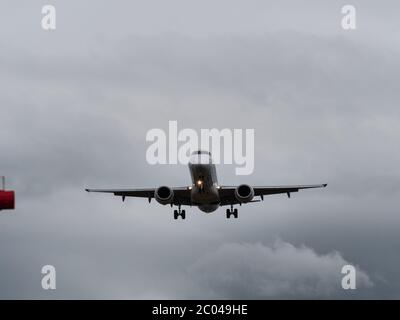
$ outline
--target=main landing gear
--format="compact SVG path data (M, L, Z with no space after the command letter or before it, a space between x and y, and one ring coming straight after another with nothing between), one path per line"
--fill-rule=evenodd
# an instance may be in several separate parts
M236 209L233 209L233 205L231 205L231 209L227 209L226 212L226 217L229 219L232 214L235 217L233 218L238 218L238 209L234 208Z
M181 210L181 206L179 204L178 209L179 210L174 210L174 218L175 220L178 219L179 216L181 216L183 220L186 218L185 214L185 210Z

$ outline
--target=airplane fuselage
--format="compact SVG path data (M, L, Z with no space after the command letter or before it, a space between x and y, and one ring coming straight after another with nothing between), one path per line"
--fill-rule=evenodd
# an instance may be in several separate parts
M211 162L211 158L206 155L202 154L194 158L193 157L189 163L189 168L192 182L191 197L192 205L196 205L202 212L210 213L218 209L220 203L220 199L218 189L218 184L215 165Z

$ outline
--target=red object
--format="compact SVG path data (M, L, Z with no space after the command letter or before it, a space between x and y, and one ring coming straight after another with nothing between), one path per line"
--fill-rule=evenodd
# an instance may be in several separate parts
M15 196L14 191L4 191L0 190L0 210L13 209L15 209Z

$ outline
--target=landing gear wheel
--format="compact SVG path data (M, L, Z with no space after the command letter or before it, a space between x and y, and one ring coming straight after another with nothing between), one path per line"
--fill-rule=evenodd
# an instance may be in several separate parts
M177 220L180 215L184 221L185 217L186 219L185 210L181 210L180 207L179 205L178 210L174 210L174 219Z
M226 215L227 219L230 219L231 214L232 216L233 214L234 218L238 218L238 209L233 209L233 208L231 209L227 209L226 211Z
M238 209L230 209L232 210L227 209L226 212L226 216L229 220L232 214L235 217L233 218L238 218Z

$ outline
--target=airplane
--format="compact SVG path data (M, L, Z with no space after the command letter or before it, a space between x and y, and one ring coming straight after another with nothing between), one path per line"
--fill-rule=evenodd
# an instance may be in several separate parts
M238 186L227 186L219 185L217 178L215 165L212 160L211 153L207 151L196 151L191 154L188 164L191 176L192 185L184 187L175 187L161 186L157 188L137 189L84 189L88 192L113 193L116 196L121 196L123 201L128 197L137 197L148 198L149 204L153 197L159 203L163 205L177 206L179 210L174 210L174 217L175 221L179 217L185 219L186 215L185 210L181 210L181 206L196 206L202 211L206 213L211 213L217 210L221 206L231 206L226 211L226 216L228 219L232 216L238 219L238 209L232 206L263 201L265 195L280 194L286 194L290 199L290 194L303 189L320 188L326 187L328 184L303 185L281 186L257 186L253 187L246 184L242 184ZM260 197L260 199L254 199L254 197Z

